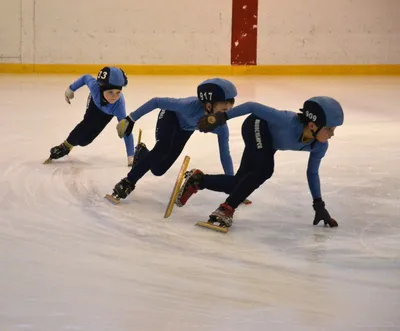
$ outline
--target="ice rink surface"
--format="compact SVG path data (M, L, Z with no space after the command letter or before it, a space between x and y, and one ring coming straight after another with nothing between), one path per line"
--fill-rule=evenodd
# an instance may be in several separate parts
M176 208L169 220L162 217L184 154L192 157L189 169L195 167L209 173L222 173L216 135L196 132L175 164L162 178L149 173L139 182L134 192L116 207L103 198L128 171L124 142L116 136L116 118L93 143L86 148L76 147L67 158L43 166L51 147L60 144L84 115L88 89L84 87L76 92L71 106L64 101L64 90L79 76L35 75L0 75L0 331L108 331L157 330L318 331L392 331L400 328L400 77L229 77L238 87L237 103L256 101L279 109L298 110L307 98L318 95L333 96L341 102L345 112L345 124L337 129L320 169L323 197L329 212L340 223L337 229L311 226L314 214L306 179L307 152L277 152L275 175L250 197L252 205L238 207L232 229L226 235L193 226L197 221L204 220L225 198L224 194L201 191L183 208ZM124 91L129 112L154 96L185 97L195 94L197 84L209 77L129 76L129 85ZM229 121L231 154L237 171L243 148L240 128L245 116ZM151 148L154 144L154 132L158 109L137 121L134 129L135 139L139 128L143 129L143 140Z

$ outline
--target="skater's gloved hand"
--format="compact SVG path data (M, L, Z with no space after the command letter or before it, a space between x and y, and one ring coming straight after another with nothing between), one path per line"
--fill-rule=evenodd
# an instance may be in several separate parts
M128 136L132 133L133 127L135 122L131 119L129 115L127 117L123 119L117 124L117 129L118 135L121 139L122 138L125 136L123 135Z
M127 161L128 159L128 166L131 167L133 166L134 157L132 156L128 156Z
M316 225L322 220L323 220L325 225L329 225L331 227L335 227L339 226L335 219L333 219L325 208L325 204L321 197L313 200L313 208L315 211L315 217L313 223L315 225Z
M68 87L65 92L65 99L68 104L71 104L70 100L74 98L74 91L73 91Z
M216 113L203 116L199 121L197 125L200 132L211 132L215 130L216 128L225 124L228 118L225 112L218 112Z

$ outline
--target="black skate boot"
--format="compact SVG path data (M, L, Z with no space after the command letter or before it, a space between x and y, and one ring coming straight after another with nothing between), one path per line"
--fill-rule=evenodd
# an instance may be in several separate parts
M67 155L68 155L74 146L70 144L66 141L63 142L63 143L50 149L50 159L58 159Z
M120 199L124 199L134 190L135 186L135 185L131 183L128 179L129 178L123 178L120 182L116 184L113 190L113 197L118 200Z
M209 217L209 221L207 222L215 223L213 222L218 222L220 227L224 227L228 228L232 226L233 220L234 209L226 203L222 203Z
M149 151L144 143L139 143L135 148L133 163L132 167L133 166L134 166L139 160L144 158L149 152Z
M178 207L180 207L184 206L190 197L194 194L196 194L199 189L199 186L202 180L204 173L198 169L192 169L192 170L185 173L185 181L182 186L177 196L175 203Z

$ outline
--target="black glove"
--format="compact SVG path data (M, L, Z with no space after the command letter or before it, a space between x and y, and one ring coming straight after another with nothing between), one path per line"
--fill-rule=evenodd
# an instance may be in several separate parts
M200 132L211 132L215 130L216 128L225 124L228 118L226 112L216 112L218 113L203 116L199 121L197 125L199 129Z
M315 217L313 223L313 225L317 225L321 220L323 220L325 225L329 225L331 227L335 227L339 226L335 219L333 219L325 208L325 204L321 197L313 200L313 208L315 211Z
M117 131L120 138L123 138L124 134L126 136L128 136L132 133L133 127L135 122L128 116L123 119L117 124Z

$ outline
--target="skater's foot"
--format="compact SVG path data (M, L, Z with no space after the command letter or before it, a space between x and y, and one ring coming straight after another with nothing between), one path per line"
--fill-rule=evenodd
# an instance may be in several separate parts
M135 150L133 160L133 165L139 161L140 160L144 158L149 152L149 151L144 143L139 143L135 148Z
M182 186L177 196L175 203L178 207L181 207L185 205L189 198L199 190L199 186L202 180L204 173L198 169L192 169L192 170L185 173L185 181Z
M209 216L209 221L212 222L216 222L220 223L220 226L229 227L231 227L233 220L234 209L232 207L225 203L223 203Z
M124 199L134 190L135 186L135 185L131 183L128 179L129 178L123 178L120 182L116 184L113 190L115 198Z
M67 142L69 141L64 141L63 143L59 145L52 148L51 147L50 154L50 158L53 159L58 159L67 155L68 155L74 146L69 143Z

